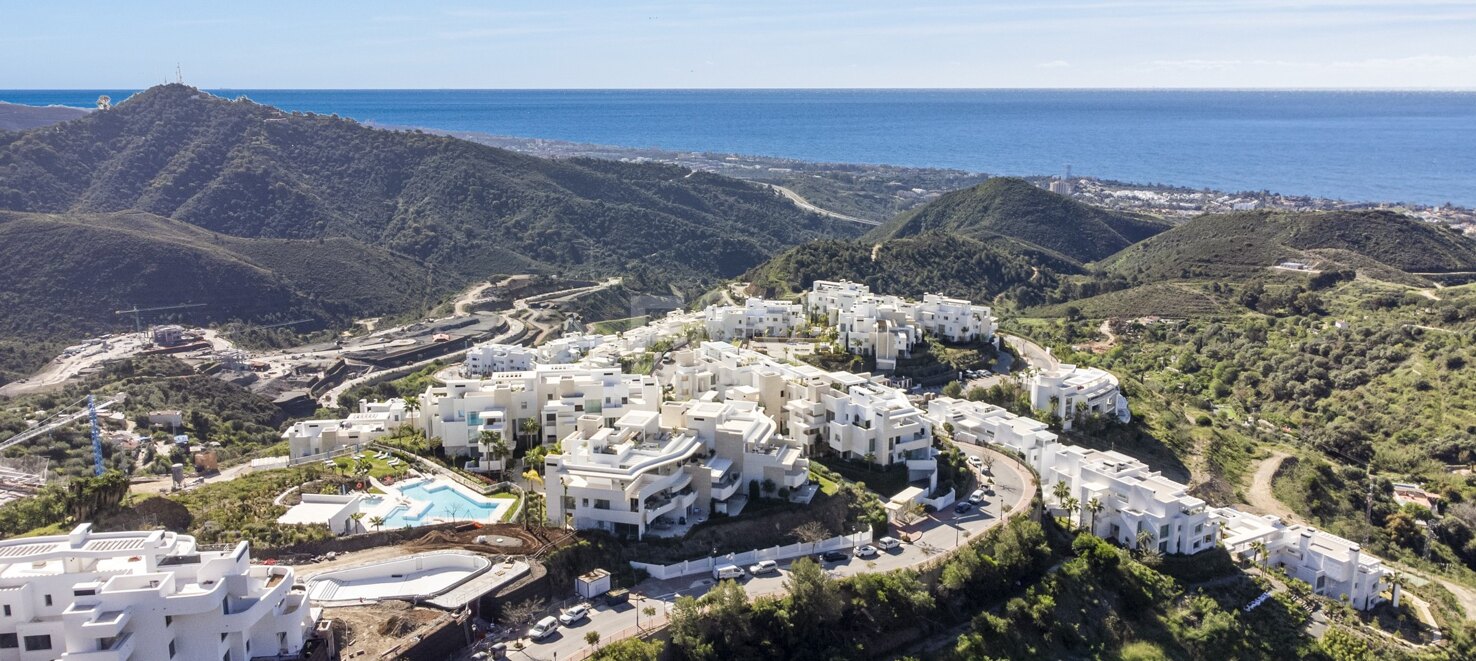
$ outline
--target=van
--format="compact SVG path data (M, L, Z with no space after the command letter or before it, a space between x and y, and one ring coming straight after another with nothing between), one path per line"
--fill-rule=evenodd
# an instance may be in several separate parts
M735 565L728 564L718 566L713 569L713 575L716 580L741 580L746 575L743 569Z
M889 536L881 538L874 543L876 547L882 550L890 550L900 547L900 541L892 537Z
M537 622L528 632L527 637L535 641L545 638L554 632L558 627L558 620L553 616L546 616Z

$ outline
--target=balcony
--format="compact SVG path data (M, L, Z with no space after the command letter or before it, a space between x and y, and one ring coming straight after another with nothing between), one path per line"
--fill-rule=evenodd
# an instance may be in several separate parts
M128 610L97 611L97 607L89 607L93 612L93 618L82 624L81 629L90 636L102 638L118 636L126 625L131 621L131 615Z
M69 661L124 661L130 658L135 648L135 641L131 632L106 641L106 645L95 651L85 652L67 652L64 657Z

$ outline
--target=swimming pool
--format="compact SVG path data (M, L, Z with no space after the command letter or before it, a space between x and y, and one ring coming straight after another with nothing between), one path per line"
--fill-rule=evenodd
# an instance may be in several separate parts
M445 520L477 521L487 523L500 521L505 509L513 503L512 499L489 499L470 496L445 483L422 481L396 486L399 493L411 503L396 506L385 519L384 527L411 527L432 524L438 519Z

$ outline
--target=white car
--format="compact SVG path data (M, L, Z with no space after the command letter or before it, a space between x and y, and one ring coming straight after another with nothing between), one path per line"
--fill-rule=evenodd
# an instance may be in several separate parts
M567 625L571 625L588 617L589 611L589 606L582 604L578 604L562 612L558 618L560 623Z
M885 536L876 541L875 546L882 550L889 550L899 548L902 543L898 540L889 536Z
M558 627L558 622L556 618L552 616L546 616L537 622L527 633L528 638L536 641L547 637L553 633Z
M982 467L983 463L982 459L980 457L971 455L966 462L975 467Z
M986 495L984 490L980 489L973 492L968 498L969 503L977 505L984 501Z
M877 556L879 552L875 546L868 544L854 548L854 556L862 558L868 558Z
M759 575L771 572L776 572L778 568L777 562L770 560L763 560L749 567L749 573L753 575Z

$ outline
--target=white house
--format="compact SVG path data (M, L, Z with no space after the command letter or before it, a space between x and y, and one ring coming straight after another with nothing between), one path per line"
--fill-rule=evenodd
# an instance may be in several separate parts
M240 542L226 550L202 550L192 537L161 530L99 533L83 522L68 534L0 541L0 661L47 661L55 659L102 661L189 659L244 661L254 658L305 654L324 642L311 639L320 613L311 606L291 567L251 565L248 542Z
M1161 553L1190 555L1212 547L1219 541L1219 528L1212 523L1205 501L1188 494L1186 487L1151 470L1142 462L1117 452L1092 450L1074 446L1057 444L1048 450L1039 470L1043 490L1058 510L1063 504L1054 498L1054 485L1061 481L1067 484L1068 497L1076 499L1076 507L1071 516L1089 527L1094 534L1129 548L1136 548L1145 543ZM1094 501L1103 508L1093 516L1088 508Z
M925 294L923 301L916 306L915 321L923 331L949 342L958 343L990 341L996 326L989 307L973 304L966 299L950 298L935 294Z
M748 298L742 306L709 306L704 312L704 326L710 338L718 340L764 336L788 336L803 323L803 310L800 304L783 301Z
M663 404L661 412L631 411L608 427L596 415L580 418L576 430L561 441L562 453L548 455L545 460L545 492L549 520L557 522L568 521L577 529L603 529L618 535L640 538L652 531L682 530L711 513L738 515L747 503L750 483L774 485L774 495L803 488L808 480L808 463L799 449L776 437L774 423L751 403L692 402Z
M1306 581L1317 594L1336 599L1344 599L1355 608L1366 611L1382 602L1381 592L1388 586L1387 580L1392 572L1376 557L1363 554L1358 543L1306 526L1285 524L1277 516L1261 516L1228 508L1219 508L1212 511L1214 521L1224 526L1223 544L1234 557L1285 569L1288 575ZM1396 600L1399 593L1396 585L1393 594Z
M1051 370L1031 370L1021 377L1029 393L1032 409L1050 411L1060 418L1064 429L1070 429L1078 413L1109 415L1116 415L1119 407L1119 381L1113 374L1097 368L1081 367L1069 364L1060 364Z
M411 424L414 414L408 410L405 400L397 398L380 402L360 401L360 411L344 419L299 421L284 431L281 437L288 443L290 457L296 462L346 447L361 446L389 435L400 427Z
M277 523L285 525L305 525L324 524L336 535L346 535L359 533L365 531L361 523L353 519L353 515L362 512L363 494L349 494L343 495L302 493L299 502L277 519Z
M540 365L529 371L496 373L482 379L448 380L445 385L431 386L420 397L420 423L428 437L439 437L448 453L474 456L477 460L470 469L492 468L496 461L480 440L482 431L495 431L508 441L552 443L574 431L577 420L584 415L595 415L612 424L627 412L635 410L656 411L661 399L661 390L653 376L624 374L618 367L598 367L579 365ZM538 424L537 438L524 438L524 423L528 419Z
M475 346L468 350L461 370L462 376L483 376L500 372L515 371L524 371L532 369L538 361L538 352L532 348L519 345L488 343Z
M834 315L853 306L859 301L872 297L871 291L866 285L847 281L831 281L817 280L812 283L811 291L807 292L804 298L805 311L812 316L825 316L828 323L834 323Z
M891 370L896 368L898 357L909 358L912 347L921 339L920 329L912 322L912 311L909 305L896 297L868 297L836 312L834 322L839 342L849 353L873 356L878 370Z

